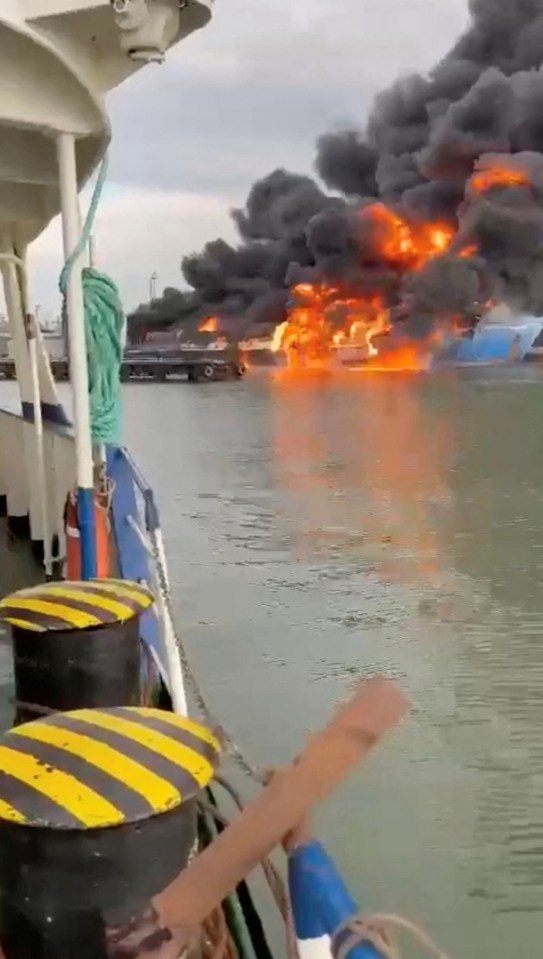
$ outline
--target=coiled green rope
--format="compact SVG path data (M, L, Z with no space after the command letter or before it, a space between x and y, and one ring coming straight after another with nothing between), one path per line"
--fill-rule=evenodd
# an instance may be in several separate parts
M110 277L93 268L82 268L85 332L88 371L91 432L93 442L98 444L119 442L121 422L121 391L120 370L124 351L126 331L126 321L117 287ZM74 266L89 242L100 198L107 174L107 157L101 166L79 243L66 262L60 276L59 287L63 297L63 318L66 319L66 296L68 281Z

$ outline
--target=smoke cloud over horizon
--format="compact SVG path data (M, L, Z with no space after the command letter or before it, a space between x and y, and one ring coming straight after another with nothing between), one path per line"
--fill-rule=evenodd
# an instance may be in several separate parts
M160 314L198 320L209 314L240 321L240 330L264 322L282 322L291 286L301 282L339 283L353 295L379 295L391 307L401 304L414 334L426 332L435 314L464 313L492 297L506 300L513 308L543 314L543 22L543 0L469 0L470 26L429 74L404 76L377 96L364 129L325 133L317 140L315 170L330 195L310 177L276 169L253 185L243 208L231 212L241 238L237 248L218 238L182 261L182 275L192 291L180 293L170 290L158 306ZM443 224L451 229L452 244L420 269L410 261L384 254L383 221L377 203L417 231L424 223ZM507 170L508 176L496 176L497 168Z

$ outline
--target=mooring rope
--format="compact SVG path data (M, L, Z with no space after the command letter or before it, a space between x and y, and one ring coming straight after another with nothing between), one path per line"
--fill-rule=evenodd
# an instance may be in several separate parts
M81 271L83 289L85 334L89 383L89 392L91 431L93 442L97 444L118 442L120 435L121 411L121 391L120 372L125 343L126 329L125 317L117 287L111 278L92 267L85 267ZM69 277L79 258L89 243L100 199L107 175L107 157L102 162L79 242L66 261L60 276L59 285L63 298L63 315L66 320L66 298Z
M416 943L435 959L452 959L449 955L439 948L426 931L413 922L395 914L376 913L371 915L357 915L347 920L336 929L332 938L331 951L334 959L347 959L354 947L369 942L384 959L401 959L401 952L393 934L400 932L407 932Z
M410 933L413 939L435 959L453 959L439 948L425 931L414 922L394 914L375 914L369 916L357 915L339 926L332 938L332 954L335 959L346 959L353 948L365 942L370 942L384 959L401 959L401 954L392 934L399 931ZM149 531L151 549L156 567L159 588L172 625L175 642L182 666L185 681L204 720L215 733L228 754L247 775L260 785L267 785L272 773L249 762L239 747L214 716L207 703L199 683L192 669L185 646L176 628L171 593L155 532ZM273 897L286 926L288 959L296 959L297 953L290 901L282 878L271 861L267 858L261 865ZM238 809L242 811L244 806L239 794L229 781L217 775L216 780L230 795ZM229 823L220 813L205 806L206 811L225 824Z
M332 937L332 954L335 959L347 959L352 948L365 942L370 942L384 959L401 959L401 954L392 934L402 931L409 933L413 939L435 959L453 959L439 948L425 930L413 922L398 915L377 913L369 916L360 915L353 917L340 925ZM173 603L165 569L161 558L155 533L148 530L151 548L156 566L158 582L164 604L171 621L175 642L182 666L185 681L204 720L215 733L228 754L244 773L260 785L267 785L271 775L270 770L253 765L245 756L240 748L217 720L208 706L200 685L192 669L185 646L175 626ZM261 865L273 897L286 926L288 959L296 959L297 953L290 902L283 880L271 860L267 859ZM244 806L239 794L229 781L217 775L216 780L230 795L238 809L242 811ZM205 810L225 824L229 823L221 814L204 805Z
M243 772L260 785L266 785L269 779L269 771L255 765L247 759L241 749L213 714L207 703L200 685L193 670L184 644L175 625L175 618L172 599L165 568L161 557L156 534L153 530L149 530L148 534L156 570L159 587L164 605L171 622L174 640L183 671L183 678L191 695L204 720L220 741L222 746L230 757L239 767Z

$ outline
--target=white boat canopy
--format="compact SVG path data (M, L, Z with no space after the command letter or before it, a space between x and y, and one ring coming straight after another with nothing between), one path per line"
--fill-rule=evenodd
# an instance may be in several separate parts
M78 506L81 523L82 578L95 576L93 491L95 466L105 463L105 450L93 450L90 419L84 299L82 281L81 218L78 193L105 154L111 133L105 106L105 94L145 63L161 61L168 49L210 20L212 0L0 0L0 267L23 417L34 423L35 453L29 453L28 475L38 477L37 499L41 504L44 543L50 543L47 509L47 483L43 451L43 419L65 424L68 419L58 397L38 325L31 316L26 272L26 249L56 214L61 213L64 258L72 264L67 278L65 300L77 472ZM51 566L51 556L46 554L46 569Z
M56 138L62 133L75 135L78 187L84 184L105 152L110 136L109 124L104 105L104 95L145 63L162 59L167 49L209 21L213 0L0 0L0 252L17 251L20 256L28 243L37 236L60 210Z

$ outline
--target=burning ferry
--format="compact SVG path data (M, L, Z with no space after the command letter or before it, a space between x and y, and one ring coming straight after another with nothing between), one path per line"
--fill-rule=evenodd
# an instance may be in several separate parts
M543 342L543 317L514 313L504 304L488 307L482 316L476 312L462 322L442 323L428 336L421 340L412 338L402 332L400 324L389 323L387 312L372 304L354 319L334 332L330 316L339 308L349 307L348 303L335 301L332 311L327 311L323 301L326 294L307 285L299 287L293 292L305 305L293 308L301 314L293 325L291 318L278 326L272 341L272 348L289 368L363 369L374 372L420 372L444 365L464 366L504 364L540 359Z
M541 157L535 171L533 154L506 157L490 155L481 158L468 182L456 225L444 221L422 222L411 219L405 212L376 201L341 216L341 232L331 211L318 215L308 229L308 246L314 241L316 266L290 269L296 280L291 286L286 318L275 330L272 349L283 353L290 367L361 367L375 371L421 371L441 362L460 364L515 362L526 358L542 338L543 320L520 307L515 312L503 304L512 287L502 268L494 270L487 248L488 238L480 223L490 216L511 219L519 206L532 204L536 173L542 173Z

